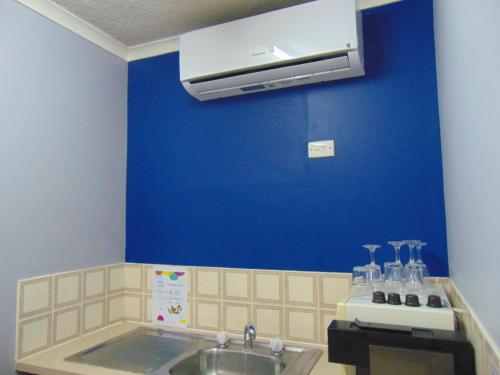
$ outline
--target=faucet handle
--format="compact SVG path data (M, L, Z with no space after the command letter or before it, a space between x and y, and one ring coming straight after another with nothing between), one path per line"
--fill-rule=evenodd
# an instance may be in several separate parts
M283 342L280 338L276 337L272 339L271 338L270 344L272 351L274 355L280 355L283 353L284 347Z
M216 336L217 342L217 347L221 348L225 348L229 346L229 341L230 341L228 333L224 331L219 331Z

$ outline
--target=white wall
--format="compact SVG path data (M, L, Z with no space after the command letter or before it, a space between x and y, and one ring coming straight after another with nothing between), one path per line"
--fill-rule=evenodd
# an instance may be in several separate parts
M125 237L125 201L127 101L127 63L11 0L0 0L0 297L0 374L13 373L14 358L16 291L18 279L43 274L123 261Z
M444 176L450 274L496 343L500 346L500 0L482 0L474 3L469 0L434 0L438 85Z

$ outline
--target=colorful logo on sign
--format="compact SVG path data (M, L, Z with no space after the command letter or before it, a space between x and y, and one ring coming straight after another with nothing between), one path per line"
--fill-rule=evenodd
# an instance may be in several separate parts
M184 276L185 272L178 272L160 271L155 271L155 273L159 276L163 275L166 276L167 276L173 281L177 280L178 278Z

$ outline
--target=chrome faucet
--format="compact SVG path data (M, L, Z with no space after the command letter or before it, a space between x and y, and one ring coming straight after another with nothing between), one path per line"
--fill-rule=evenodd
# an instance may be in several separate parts
M251 323L249 323L245 326L244 331L244 347L247 351L253 348L255 339L256 337L256 330L255 326Z

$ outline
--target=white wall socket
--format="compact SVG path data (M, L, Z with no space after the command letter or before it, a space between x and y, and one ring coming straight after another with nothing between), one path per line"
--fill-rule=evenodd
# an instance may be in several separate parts
M334 144L334 140L324 140L320 141L308 142L308 158L312 158L333 157L335 155Z

